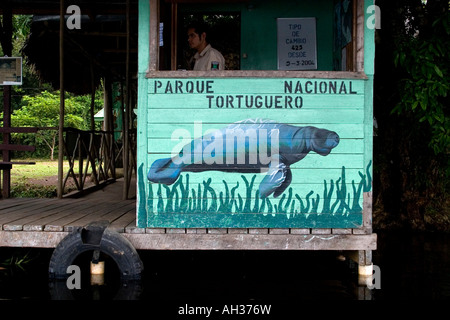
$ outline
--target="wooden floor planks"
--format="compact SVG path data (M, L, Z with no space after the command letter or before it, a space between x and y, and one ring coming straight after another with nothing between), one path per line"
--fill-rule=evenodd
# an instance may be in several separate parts
M72 215L74 214L73 205L72 203L66 205L66 206L56 213L51 214L47 216L34 220L24 224L23 227L23 231L44 231L45 227L56 221ZM77 211L83 211L87 209L93 205L88 202L84 202L77 204Z
M69 223L64 226L64 231L70 232L74 230L75 228L84 226L92 222L102 220L107 220L111 222L127 212L128 210L132 209L135 203L125 202L120 202L116 203L106 203L102 205L91 207L92 211L85 215L81 218L73 221Z
M49 199L42 199L42 201L38 203L34 201L31 205L26 203L22 206L17 206L10 208L6 209L0 217L0 225L4 226L16 220L30 216L35 215L38 211L43 210L55 204L55 200Z
M31 214L21 218L13 220L4 224L3 226L3 230L10 231L18 231L23 230L24 226L28 224L50 216L54 216L56 215L69 206L69 204L61 201L56 201L48 206L42 207L36 206ZM15 218L15 214L10 214L11 218Z
M68 198L60 199L6 199L0 200L0 246L29 247L37 247L54 248L66 236L77 228L85 226L95 221L106 220L110 223L108 228L123 234L132 244L137 249L155 250L164 249L214 250L222 249L285 250L289 249L314 250L330 249L349 250L376 250L376 234L372 234L371 230L353 229L212 229L164 229L140 228L136 226L136 200L122 200L120 184L112 184L107 191L102 190L77 199Z
M27 201L22 200L15 202L14 200L0 201L0 246L29 247L37 247L54 248L66 236L77 228L85 226L96 221L105 220L109 222L109 228L124 235L136 249L149 250L244 250L376 250L376 234L355 234L359 230L347 229L343 230L321 229L162 229L140 228L136 227L136 200L105 199L104 197L99 199L92 198L70 199L31 199Z
M115 229L121 232L125 232L125 228L134 222L136 216L135 201L131 200L110 200L104 201L97 199L82 199L9 199L0 201L0 230L7 231L36 231L59 232L70 232L78 227L82 227L94 221L105 220L109 221Z

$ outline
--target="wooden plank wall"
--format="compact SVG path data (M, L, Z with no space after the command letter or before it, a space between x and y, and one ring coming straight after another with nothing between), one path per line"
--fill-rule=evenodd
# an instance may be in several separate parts
M139 87L138 126L138 182L137 225L141 227L194 230L229 228L238 228L298 230L357 230L361 227L361 233L367 233L371 228L371 201L373 90L373 30L368 30L365 24L365 10L374 2L369 0L356 1L355 52L356 72L297 72L289 73L277 71L224 71L209 75L204 72L158 72L157 55L149 49L157 36L155 25L159 13L153 1L141 0L140 4ZM219 171L193 172L183 173L176 186L149 183L146 176L150 167L156 160L170 157L192 139L203 136L209 129L220 129L234 122L257 117L297 126L314 126L337 132L340 137L340 143L326 158L312 152L302 160L292 165L292 183L278 199L270 198L271 210L267 204L262 211L256 191L265 174L224 173ZM223 210L226 201L235 203ZM287 89L286 82L292 82L292 90ZM272 108L263 105L268 100ZM203 210L193 210L195 204ZM230 201L232 188L235 198Z
M202 201L208 200L201 210L210 209L222 214L238 212L236 205L227 211L219 210L220 204L235 186L235 202L250 200L250 213L279 213L294 214L298 213L315 214L325 213L335 203L334 213L348 213L341 222L335 216L330 227L343 227L351 228L363 222L361 217L345 220L349 214L362 214L363 200L362 191L358 189L368 165L364 160L365 79L333 79L277 78L239 79L234 78L166 79L158 78L147 80L148 97L145 130L147 144L146 167L141 174L146 174L150 166L158 159L169 158L183 149L184 145L214 129L220 129L238 121L249 119L265 119L299 127L312 126L336 132L340 138L339 144L327 157L312 152L303 159L291 165L292 181L284 196L284 203L271 197L272 211L266 205L266 211L254 211L259 201L256 191L265 174L226 173L219 171L212 171L183 173L183 187L187 189L192 212L200 191ZM181 197L171 206L172 198L181 196L181 190L176 191L172 186L160 186L154 183L147 195L147 213L171 213L181 201ZM210 227L231 227L221 220L213 223ZM277 227L285 227L290 218L285 216L282 225L275 222ZM211 218L197 216L201 226ZM176 222L165 227L184 227ZM345 211L338 212L339 205L347 206ZM339 194L338 189L345 190L344 198ZM272 223L280 217L268 219L267 223ZM265 227L264 222L252 226ZM165 223L172 218L164 215ZM315 221L303 227L315 226ZM215 200L217 207L211 208ZM232 227L240 226L233 222ZM185 219L183 215L176 219ZM249 187L253 178L253 186ZM323 223L316 227L324 227Z

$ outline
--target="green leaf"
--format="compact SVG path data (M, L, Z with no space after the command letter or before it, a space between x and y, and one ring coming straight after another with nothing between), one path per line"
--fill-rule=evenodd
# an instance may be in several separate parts
M423 111L426 111L427 109L427 103L425 102L421 102L420 105Z
M434 65L434 69L438 75L439 76L442 78L444 77L442 72L437 65Z
M438 122L443 123L444 119L444 115L443 114L439 115L438 114L434 114L434 117Z

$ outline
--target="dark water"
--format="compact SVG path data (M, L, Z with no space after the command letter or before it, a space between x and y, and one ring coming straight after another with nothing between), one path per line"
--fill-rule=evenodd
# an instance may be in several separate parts
M269 301L299 302L323 300L344 301L353 301L364 299L379 301L433 301L450 300L450 235L446 234L379 234L378 250L373 252L373 262L381 269L381 290L369 290L358 285L356 264L349 260L343 261L337 258L338 252L283 252L279 251L243 252L215 251L202 252L182 251L139 251L140 255L145 267L144 278L141 283L129 284L125 287L118 280L118 270L112 261L106 261L105 286L90 286L88 275L82 274L82 290L68 290L64 283L48 283L48 264L52 251L47 249L24 249L0 248L0 264L13 256L22 257L26 252L32 261L14 266L0 265L0 299L15 300L41 300L64 299L87 300L135 299L143 301L165 300L170 301L206 301L225 302L233 300L261 302ZM80 264L90 262L83 262L80 257Z

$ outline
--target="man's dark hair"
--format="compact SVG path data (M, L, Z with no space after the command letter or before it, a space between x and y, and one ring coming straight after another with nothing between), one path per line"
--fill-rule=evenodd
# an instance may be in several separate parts
M209 29L207 24L203 22L193 22L188 25L187 29L194 29L196 34L197 33L200 37L202 35L200 34L206 33L208 36L208 29Z

